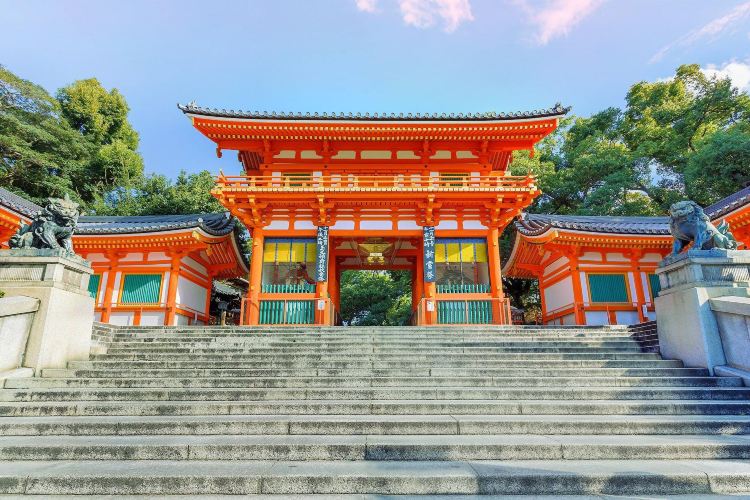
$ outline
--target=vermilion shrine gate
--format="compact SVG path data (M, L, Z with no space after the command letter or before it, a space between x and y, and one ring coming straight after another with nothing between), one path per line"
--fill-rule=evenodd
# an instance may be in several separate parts
M453 115L356 115L265 114L206 109L191 104L180 107L196 129L216 144L216 151L236 150L245 173L239 176L220 175L212 194L251 230L252 248L249 291L243 315L246 324L333 324L339 303L339 284L342 271L349 269L405 269L412 270L414 323L422 325L442 323L487 323L502 324L510 322L509 305L502 292L499 234L539 193L534 176L510 176L507 170L514 150L528 150L557 127L559 118L568 110L560 106L530 113Z

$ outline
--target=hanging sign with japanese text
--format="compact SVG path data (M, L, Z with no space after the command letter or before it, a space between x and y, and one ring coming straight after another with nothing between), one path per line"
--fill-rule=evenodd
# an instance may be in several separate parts
M423 260L424 282L436 282L435 263L435 230L434 226L423 226Z
M317 226L317 236L316 240L317 246L317 258L315 278L316 282L323 282L327 281L328 275L329 231L329 226Z

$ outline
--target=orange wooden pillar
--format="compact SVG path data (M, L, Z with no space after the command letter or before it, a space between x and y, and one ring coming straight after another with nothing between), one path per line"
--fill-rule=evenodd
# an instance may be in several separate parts
M644 286L641 275L640 260L642 253L639 249L634 249L631 253L630 257L631 259L631 271L633 275L633 281L635 289L636 305L638 313L639 322L644 322L648 320L644 312L645 303L645 296L643 288Z
M167 290L166 303L166 307L164 324L170 326L175 324L176 312L177 308L176 299L179 274L181 264L182 254L176 253L171 256L170 272Z
M108 323L111 317L113 293L114 291L114 283L116 276L119 257L115 255L108 255L107 276L104 292L102 307L101 322Z
M252 230L252 249L249 279L248 299L246 302L246 308L244 312L247 325L258 325L260 317L260 296L262 285L262 275L264 244L264 238L263 229L255 226Z
M493 324L502 324L506 322L510 323L510 318L505 318L504 295L502 284L501 261L499 243L499 227L490 227L487 236L488 265L492 303Z
M571 277L574 299L574 315L576 325L586 325L586 320L584 300L582 289L578 258L578 252L567 254L570 262Z

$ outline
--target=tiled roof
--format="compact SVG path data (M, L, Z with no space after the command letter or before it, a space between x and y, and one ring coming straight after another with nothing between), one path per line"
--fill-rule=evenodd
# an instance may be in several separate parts
M516 221L515 226L521 234L528 236L538 236L551 229L564 229L599 233L622 234L655 235L670 235L669 222L669 217L593 216L561 215L523 214L521 219Z
M210 213L206 214L136 216L80 216L75 233L79 234L92 235L142 233L194 228L200 228L210 235L219 236L228 234L235 228L235 220L227 213Z
M38 211L42 210L42 207L18 195L0 187L0 206L5 207L16 213L31 219Z
M713 220L717 219L737 209L750 203L750 186L749 186L705 208L704 212Z
M499 113L495 112L473 113L351 113L312 113L240 111L201 107L192 102L185 105L178 104L178 108L185 113L210 117L271 120L332 120L393 121L484 121L513 120L536 118L554 117L566 114L571 108L557 104L551 108L526 112Z

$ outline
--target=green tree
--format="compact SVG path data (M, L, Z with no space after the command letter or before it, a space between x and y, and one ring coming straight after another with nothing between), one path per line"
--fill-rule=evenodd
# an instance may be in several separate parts
M90 207L93 212L99 215L162 215L219 212L227 210L209 193L214 185L214 178L207 170L191 175L182 170L174 182L162 175L151 175L139 180L130 188L121 187L99 196Z
M346 271L342 273L340 288L341 304L340 313L345 324L361 326L390 326L403 325L408 322L411 312L411 274L407 271Z
M91 143L70 127L66 121L60 118L60 107L58 102L41 87L19 77L0 65L0 185L17 192L38 202L49 196L62 196L67 191L80 199L78 187L75 181L85 169L95 149Z
M127 119L128 107L122 95L115 89L108 92L95 79L81 80L59 90L55 99L41 87L23 79L0 66L0 184L39 202L49 196L61 196L66 192L86 204L108 191L123 186L127 188L138 182L143 174L143 160L137 151L138 137Z
M750 134L745 126L735 126L726 130L720 130L713 133L689 159L684 174L685 183L688 197L705 206L731 194L750 183Z

